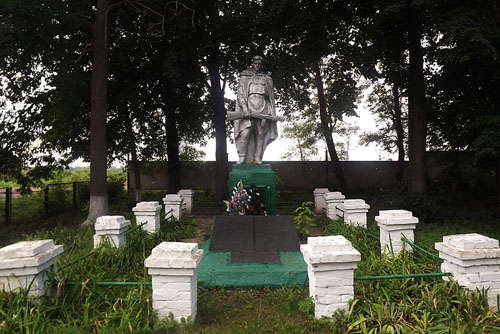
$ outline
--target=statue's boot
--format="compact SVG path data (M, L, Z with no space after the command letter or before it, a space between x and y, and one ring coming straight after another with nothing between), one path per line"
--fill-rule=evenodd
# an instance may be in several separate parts
M243 164L245 161L246 156L244 155L240 155L237 164Z
M255 156L255 163L259 164L263 164L261 160L263 155L263 144L264 142L261 138L259 141L258 139L256 143Z

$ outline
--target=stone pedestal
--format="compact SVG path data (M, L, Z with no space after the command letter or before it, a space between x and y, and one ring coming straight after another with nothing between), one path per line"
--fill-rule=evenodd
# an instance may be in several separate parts
M185 212L187 215L191 215L192 213L193 201L194 191L191 189L183 189L179 190L178 194L182 199L185 206Z
M165 207L165 212L166 216L172 209L171 215L178 220L182 219L183 209L182 211L183 204L183 200L180 195L176 194L167 194L163 199L163 200Z
M163 242L152 250L152 254L145 261L145 265L148 269L148 273L152 276L153 300L153 308L157 311L160 319L167 318L171 312L176 321L190 317L194 322L197 311L197 269L203 255L203 250L198 250L198 245L195 243Z
M137 225L144 224L141 228L149 233L157 233L160 228L160 215L162 207L157 201L152 201L148 202L142 202L138 203L133 209L136 219Z
M342 203L337 206L337 209L342 213L343 217L345 223L352 225L360 226L365 227L367 226L367 213L370 206L366 204L364 200L360 199L349 199L351 200L346 200Z
M63 252L63 245L54 245L53 240L25 241L10 245L0 249L0 289L7 291L11 291L18 288L29 289L28 295L33 296L41 296L45 294L48 287L49 274L53 270L52 266L56 263L56 257Z
M460 285L472 291L489 289L487 293L489 306L497 311L497 296L500 292L500 249L498 240L474 233L444 236L442 242L435 243L435 248L439 251L439 255L444 261L441 265L441 270L452 274L453 279L457 281ZM449 277L443 277L446 281Z
M345 199L345 196L340 192L328 192L323 195L325 200L327 209L326 214L329 218L333 220L337 220L343 217L341 212L337 209L337 206L343 203Z
M274 171L272 171L270 164L263 164L259 165L249 164L235 164L229 175L229 183L228 187L229 193L229 198L231 198L232 192L238 181L242 180L244 188L249 188L253 183L264 197L264 204L268 215L276 215L276 175Z
M119 248L125 244L125 234L131 221L125 219L123 216L101 216L96 219L95 228L96 233L94 236L94 248L98 247L102 241L108 239L112 246Z
M403 236L413 243L414 239L414 231L418 222L418 218L412 216L412 212L404 210L381 210L378 216L374 217L377 222L380 229L380 238L381 252L390 255L393 253L396 257L404 247L404 243L401 239ZM411 247L407 244L406 248L408 251L412 251Z
M309 237L307 244L301 245L301 251L304 255L304 259L308 267L309 287L309 294L314 299L315 307L315 318L321 318L322 316L331 317L336 310L341 309L348 311L349 307L348 301L354 299L354 270L361 258L361 254L357 250L353 248L351 243L344 236L328 236L326 237Z
M315 205L315 210L316 214L326 214L327 205L324 196L324 194L329 192L328 188L317 188L313 190Z

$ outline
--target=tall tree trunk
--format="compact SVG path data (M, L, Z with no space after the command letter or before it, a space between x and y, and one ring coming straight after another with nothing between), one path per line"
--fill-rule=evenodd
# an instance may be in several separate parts
M346 185L344 173L338 156L336 150L332 135L329 126L329 122L326 105L326 100L324 94L324 90L321 72L320 70L319 63L315 63L315 79L317 88L320 110L321 128L326 141L329 154L330 155L333 169L339 189L341 192L345 193L347 188Z
M93 62L91 84L91 115L90 138L90 199L88 216L86 220L83 224L86 225L93 223L98 217L109 214L107 191L107 150L106 125L108 82L109 65L107 44L108 34L106 23L107 19L107 10L110 4L110 0L98 0L95 21L93 28Z
M220 59L219 55L220 45L219 35L217 29L220 20L217 8L214 2L211 14L210 26L211 34L211 45L209 48L207 58L207 64L210 80L210 85L211 101L214 114L214 120L216 139L216 160L215 183L215 200L220 201L228 197L228 190L227 186L228 178L228 162L226 136L226 111L224 103L224 93L222 90L220 80Z
M131 155L131 166L133 171L134 177L134 190L136 204L137 203L142 201L142 187L140 175L140 168L139 163L137 157L137 153L135 135L133 131L132 122L130 116L127 111L125 118L125 123L126 129L129 148Z
M404 159L405 155L404 144L404 132L402 122L402 115L400 101L399 88L397 84L393 84L393 90L392 88L394 101L393 122L397 137L398 159L398 170L397 179L401 184L404 172Z
M418 16L418 8L412 2L412 0L408 0L408 12L409 16L408 21L409 63L410 71L409 70L408 116L409 156L409 192L425 192L427 185L426 158L425 160L426 148L426 129L427 131L426 116L425 85L423 70L423 52L421 44L421 37Z
M177 193L181 188L180 164L179 157L179 143L177 127L177 118L176 113L177 107L175 94L171 87L167 87L167 92L168 96L166 105L164 109L166 118L166 124L165 122L166 132L168 164L168 193Z

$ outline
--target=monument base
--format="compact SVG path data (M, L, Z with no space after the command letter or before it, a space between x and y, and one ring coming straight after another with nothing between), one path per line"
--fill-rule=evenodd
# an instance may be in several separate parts
M241 180L245 188L249 188L253 184L261 191L261 195L263 198L266 211L268 215L276 215L276 175L274 171L272 171L270 164L263 164L259 165L249 164L235 164L229 175L229 198L231 197L234 186L236 186L237 182Z

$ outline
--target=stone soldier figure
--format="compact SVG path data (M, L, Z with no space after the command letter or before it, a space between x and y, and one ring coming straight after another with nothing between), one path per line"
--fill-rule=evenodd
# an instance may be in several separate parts
M274 86L271 77L262 71L262 57L256 55L252 60L252 67L241 72L237 93L236 111L228 113L228 120L234 120L234 131L235 141L239 157L238 164L247 163L254 163L261 164L263 155L267 145L278 137L277 122L281 118L276 116L274 93Z

